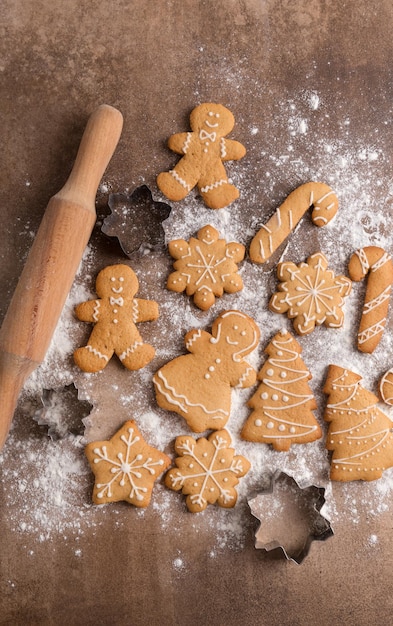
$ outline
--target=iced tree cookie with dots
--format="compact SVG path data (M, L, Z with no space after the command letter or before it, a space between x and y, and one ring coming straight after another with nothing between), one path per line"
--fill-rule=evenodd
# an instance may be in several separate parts
M119 264L106 267L99 272L96 282L97 299L78 304L75 311L78 320L93 323L94 327L86 346L77 349L74 353L75 363L85 372L97 372L105 368L111 357L115 353L126 368L132 370L137 370L142 368L152 360L155 354L155 350L151 345L144 343L135 323L156 320L159 314L157 302L134 297L140 286L135 272L128 266L124 264Z
M293 326L298 335L305 335L311 333L317 325L324 325L330 328L339 328L343 325L344 319L343 306L345 297L349 295L353 284L350 279L343 275L336 276L332 270L328 269L328 260L322 253L318 252L308 257L306 262L296 265L291 262L282 262L277 265L277 274L279 281L278 290L271 298L269 304L270 310L277 313L287 313L288 318L293 319Z
M241 435L243 439L251 441L271 444L276 451L289 451L291 444L309 443L322 437L322 431L312 411L318 407L316 401L308 382L312 377L301 356L301 346L289 332L283 330L276 334L266 347L265 352L268 356L258 375L258 379L261 383L255 393L247 403L253 409L242 430Z
M188 296L193 296L194 304L205 311L214 304L216 297L222 296L224 292L232 294L242 289L243 285L242 279L238 273L237 263L243 260L245 253L245 248L242 244L234 242L228 243L223 239L219 239L219 233L213 226L207 225L199 230L196 238L192 237L188 242L182 239L170 241L167 247L171 256L175 259L174 266L175 271L169 275L166 288L179 293L185 291Z
M203 103L192 110L190 117L191 132L178 133L171 136L168 141L168 147L174 152L183 156L171 171L160 173L157 178L158 187L169 200L176 201L183 200L192 189L197 186L204 202L209 207L215 209L223 208L227 206L239 197L239 191L228 179L223 161L238 160L245 156L246 148L239 142L225 137L233 130L235 122L234 117L230 110L221 104L211 103Z
M239 311L230 310L220 314L212 324L212 334L200 329L195 329L188 332L185 337L185 343L189 354L179 356L167 363L156 372L153 378L157 402L161 408L175 412L182 416L194 432L202 432L208 429L220 430L226 423L230 415L231 399L231 388L235 387L244 388L252 386L256 379L256 371L243 358L251 353L258 345L260 335L258 327L249 316Z
M372 353L380 342L386 323L393 279L393 263L389 254L382 248L375 246L368 246L355 251L349 260L348 271L350 278L354 281L360 281L368 275L366 292L358 332L358 350L365 353Z
M165 484L169 488L187 495L186 502L189 511L195 513L205 510L208 504L216 504L225 508L231 508L235 506L237 499L237 492L235 488L239 482L239 478L243 477L249 470L251 466L248 460L240 455L235 455L235 450L231 447L231 437L225 429L211 434L208 439L203 437L196 441L192 436L180 436L176 438L175 451L179 456L175 459L176 467L169 470L165 477Z
M370 481L380 478L384 470L393 466L393 422L378 407L378 398L360 385L361 376L347 369L334 365L330 365L324 388L324 392L329 396L324 418L329 424L326 442L326 448L333 452L331 463L330 479L337 481L346 481L361 480Z
M312 207L311 219L314 225L321 227L330 222L337 213L339 203L336 194L326 183L308 182L298 187L291 193L268 221L260 229L251 241L249 253L251 261L255 263L265 263L295 228L308 209Z
M120 501L126 501L138 507L147 507L150 502L154 483L170 464L170 458L163 453L147 444L134 421L130 420L126 422L109 441L97 441L87 444L85 451L88 460L95 477L92 499L95 504L101 504Z

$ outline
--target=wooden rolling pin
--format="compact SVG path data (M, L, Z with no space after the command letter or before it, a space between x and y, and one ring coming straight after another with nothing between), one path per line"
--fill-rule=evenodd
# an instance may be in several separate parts
M59 318L96 220L95 199L99 183L116 147L121 134L123 119L119 111L109 105L101 105L89 118L71 174L64 186L49 202L7 312L0 330L0 450L5 441L17 403L19 394L27 377L43 361Z

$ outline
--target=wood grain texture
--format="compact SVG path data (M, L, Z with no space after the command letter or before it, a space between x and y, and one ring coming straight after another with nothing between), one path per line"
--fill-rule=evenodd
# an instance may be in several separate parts
M122 114L109 105L101 105L91 116L84 132L72 172L62 189L50 200L39 228L0 331L0 395L2 399L0 418L0 449L7 435L20 390L26 378L44 358L80 262L96 220L95 197L99 183L119 140L122 127Z

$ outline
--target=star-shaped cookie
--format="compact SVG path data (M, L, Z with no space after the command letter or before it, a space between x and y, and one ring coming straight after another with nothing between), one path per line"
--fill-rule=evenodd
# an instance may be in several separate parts
M147 507L150 501L154 482L158 477L170 464L169 457L146 443L134 421L127 421L115 434L109 441L98 441L90 443L85 447L85 452L95 477L95 482L92 497L94 503L99 504L121 501L126 501L138 507Z

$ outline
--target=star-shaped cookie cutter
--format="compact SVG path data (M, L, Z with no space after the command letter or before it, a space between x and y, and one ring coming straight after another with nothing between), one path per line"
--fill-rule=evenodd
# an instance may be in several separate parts
M258 519L260 523L255 533L255 548L269 552L274 550L282 553L286 559L300 564L308 554L313 541L323 541L334 535L330 522L322 512L325 501L325 488L312 485L302 488L293 477L281 471L276 471L271 478L269 487L261 491L248 502L252 515Z

